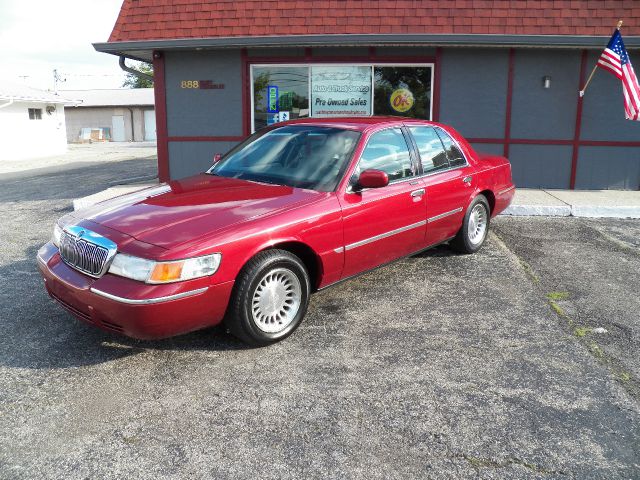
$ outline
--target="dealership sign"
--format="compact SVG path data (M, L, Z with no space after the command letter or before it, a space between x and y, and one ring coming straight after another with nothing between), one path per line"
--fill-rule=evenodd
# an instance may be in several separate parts
M372 72L371 67L365 66L311 66L311 105L313 117L358 116L370 116L372 111Z

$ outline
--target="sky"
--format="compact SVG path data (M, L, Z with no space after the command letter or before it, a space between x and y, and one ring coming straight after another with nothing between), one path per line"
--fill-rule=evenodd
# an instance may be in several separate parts
M6 80L45 90L54 90L53 70L57 69L62 81L58 83L58 90L72 89L119 88L126 77L118 64L118 56L96 52L91 43L107 41L122 5L122 0L0 0L0 79Z

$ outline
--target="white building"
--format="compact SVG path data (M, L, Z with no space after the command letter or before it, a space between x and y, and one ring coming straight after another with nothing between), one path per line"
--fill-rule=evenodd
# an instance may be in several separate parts
M74 100L75 105L66 109L67 140L71 143L87 141L97 129L101 132L103 140L118 142L145 141L156 141L156 123L154 105L154 93L153 88L135 88L130 89L67 90L59 92L65 97Z
M58 95L17 84L0 81L0 161L7 160L27 159L64 153L67 148L64 105L71 103Z

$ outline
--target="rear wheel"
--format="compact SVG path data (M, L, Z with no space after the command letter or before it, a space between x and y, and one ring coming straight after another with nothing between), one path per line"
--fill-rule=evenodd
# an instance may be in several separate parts
M267 345L283 339L292 333L299 325L306 312L309 299L310 284L307 270L299 258L287 251L275 249L259 253L246 264L237 278L225 322L231 333L246 343L257 346Z
M473 253L479 250L483 244L487 236L490 222L490 210L488 202L484 195L478 195L471 203L468 208L464 218L462 227L454 239L452 240L451 245L454 249L462 253Z

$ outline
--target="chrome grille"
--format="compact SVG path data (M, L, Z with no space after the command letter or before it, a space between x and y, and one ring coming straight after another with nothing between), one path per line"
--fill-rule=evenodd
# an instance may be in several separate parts
M112 242L104 237L95 233L77 226L70 226L65 228L61 236L60 243L60 254L64 262L73 268L96 278L102 276L106 271L117 249L116 245Z

